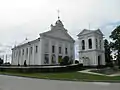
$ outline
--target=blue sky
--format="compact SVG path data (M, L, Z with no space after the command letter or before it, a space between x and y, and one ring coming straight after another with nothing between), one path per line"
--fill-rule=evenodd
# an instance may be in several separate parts
M85 28L88 29L90 23L90 29L96 29L100 28L101 30L104 34L106 38L108 38L110 34L111 31L118 25L120 25L120 0L1 0L0 3L0 32L1 36L0 41L0 54L7 53L11 53L11 47L14 46L15 42L17 44L23 41L26 37L29 39L37 39L35 38L39 37L39 33L41 33L45 31L48 31L50 27L50 25L55 23L57 19L57 11L59 8L60 12L60 18L65 26L65 27L73 38L76 40L77 40L77 36L76 36L79 32Z

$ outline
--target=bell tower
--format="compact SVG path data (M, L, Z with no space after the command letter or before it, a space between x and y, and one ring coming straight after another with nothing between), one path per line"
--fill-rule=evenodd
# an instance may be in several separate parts
M80 62L83 62L83 65L86 66L92 66L105 65L105 61L104 48L103 35L101 31L99 30L101 29L93 30L89 30L85 29L77 35L79 40L79 58Z

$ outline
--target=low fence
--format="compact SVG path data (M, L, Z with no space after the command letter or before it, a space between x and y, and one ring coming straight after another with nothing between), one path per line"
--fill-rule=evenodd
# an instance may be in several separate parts
M41 72L45 72L49 73L54 72L66 72L79 71L83 69L83 65L81 64L77 64L73 65L61 66L35 66L29 67L31 66L27 67L29 66L25 67L21 67L15 66L17 67L13 66L14 67L10 66L10 67L1 66L0 69L1 72L18 72L22 73L20 72L24 73L28 73Z

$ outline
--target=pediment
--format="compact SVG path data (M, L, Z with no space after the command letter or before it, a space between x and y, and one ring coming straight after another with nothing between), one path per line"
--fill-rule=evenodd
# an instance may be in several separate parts
M81 36L92 33L98 34L103 36L103 33L99 30L101 29L93 30L89 30L85 29L81 31L77 36Z
M81 31L77 36L78 36L90 33L93 31L85 29Z
M43 33L42 34L49 37L53 37L53 38L66 40L70 41L74 41L74 39L66 32L68 31L62 30L50 30L50 31Z
M103 36L103 34L100 30L101 29L96 30L95 33L96 33Z

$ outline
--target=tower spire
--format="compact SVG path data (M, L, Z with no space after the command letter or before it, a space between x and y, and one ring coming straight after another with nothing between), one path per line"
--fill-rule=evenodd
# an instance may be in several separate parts
M58 21L60 18L59 13L60 13L59 9L57 10L58 14Z

